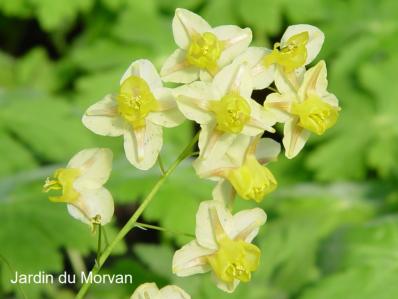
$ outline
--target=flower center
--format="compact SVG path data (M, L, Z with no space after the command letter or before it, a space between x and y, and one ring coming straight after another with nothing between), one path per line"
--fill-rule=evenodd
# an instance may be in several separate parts
M207 257L208 261L217 277L224 282L231 283L236 279L237 279L243 282L248 282L251 278L251 272L255 271L258 267L261 253L259 248L252 244L239 240L232 240L225 235L218 240L219 248L215 254Z
M229 171L226 176L237 192L243 199L252 200L260 203L264 196L274 191L277 186L277 182L275 178L271 172L267 167L261 165L257 160L254 155L248 155L245 161L242 166Z
M154 111L158 108L158 104L148 85L145 80L137 76L129 76L121 85L119 95L117 96L118 110L119 114L128 122L135 128L137 128L145 126L145 118L150 112Z
M61 168L56 170L52 178L48 177L43 187L43 191L46 192L52 191L52 190L61 192L61 195L54 196L50 196L49 200L56 202L60 202L73 203L77 201L79 194L74 188L73 184L75 180L79 177L80 173L79 169L73 168Z
M288 39L286 45L282 48L280 48L280 43L275 43L273 51L268 55L263 58L263 64L266 68L275 63L283 67L284 71L289 73L299 67L303 66L307 58L307 51L306 46L309 39L309 35L307 31L294 35Z
M199 34L192 36L190 45L188 49L186 58L189 64L196 66L207 71L214 76L218 70L217 62L223 50L223 43L217 39L217 38L212 32L206 32L201 35Z
M210 110L215 113L216 117L217 125L217 129L224 132L235 133L240 133L245 125L250 119L251 109L247 101L237 94L232 93L224 96L218 101L210 101Z
M298 116L299 120L298 125L306 129L319 135L321 135L329 128L333 126L336 122L338 117L338 113L339 109L325 102L317 96L311 96L300 103L293 103L291 107L291 113Z

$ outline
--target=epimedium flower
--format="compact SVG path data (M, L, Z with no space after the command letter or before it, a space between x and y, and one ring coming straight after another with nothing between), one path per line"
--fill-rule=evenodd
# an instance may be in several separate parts
M327 71L325 61L321 61L313 67L306 71L302 79L298 79L298 87L294 86L283 72L276 72L275 83L279 92L268 95L263 105L274 110L278 113L279 121L284 123L284 133L283 142L286 157L291 158L295 157L301 150L312 132L318 135L323 134L336 123L340 109L336 96L327 91Z
M247 282L251 280L252 272L256 271L259 265L261 252L259 248L251 243L259 231L259 227L263 225L266 221L266 213L261 209L257 208L249 210L244 210L232 215L220 201L214 200L202 202L200 205L196 217L196 239L185 245L179 250L175 252L173 259L173 272L178 276L188 276L200 273L205 273L211 271L218 287L222 290L228 292L233 292L240 282Z
M84 125L96 134L107 136L124 136L124 147L126 156L130 163L142 170L146 170L152 167L156 161L162 146L163 141L162 136L163 132L162 127L174 127L180 124L184 119L183 115L179 112L174 98L170 89L163 87L161 79L152 63L147 60L141 59L132 63L122 77L120 81L120 89L117 95L107 95L100 101L88 108L84 115L82 120Z
M186 9L177 8L173 20L172 24L174 39L179 48L173 52L164 64L161 70L161 75L164 81L179 83L189 83L196 80L200 77L201 80L209 80L217 74L222 68L228 64L248 47L252 39L252 31L248 28L243 29L233 25L225 25L212 28L202 17Z
M185 117L196 122L201 125L201 131L199 139L200 158L206 158L211 157L212 161L220 158L239 135L254 136L261 134L266 130L270 132L276 131L272 128L276 121L272 112L266 109L251 98L252 86L250 78L245 64L240 65L230 65L226 67L220 72L216 76L212 82L205 82L199 81L177 88L174 92L176 96L178 107Z
M55 171L52 177L48 177L43 187L43 192L51 192L48 200L55 202L66 203L69 214L73 217L89 225L98 224L104 225L111 221L114 211L114 205L112 196L108 190L103 186L108 179L112 168L112 159L113 155L111 150L106 148L94 148L83 150L73 156L65 168L60 168Z
M174 285L170 285L166 286L161 289L159 289L155 283L144 283L137 288L132 295L130 299L191 299L190 295L185 292L184 290L179 287Z
M222 194L218 197L225 198L224 202L229 206L233 196L231 196L230 185L238 193L241 198L248 200L253 200L260 203L266 195L274 191L278 185L273 173L264 165L270 162L276 160L280 150L280 144L269 138L260 139L261 135L254 137L250 137L242 135L233 142L220 160L208 162L208 160L199 158L194 162L194 167L199 177L219 181L217 186Z
M286 30L283 35L280 42L275 43L273 50L260 47L250 47L243 53L238 56L233 63L247 63L253 82L253 89L263 89L267 87L273 82L276 68L286 73L291 80L295 79L294 73L304 73L304 67L313 61L318 54L323 44L324 38L324 34L317 27L303 24L289 26Z

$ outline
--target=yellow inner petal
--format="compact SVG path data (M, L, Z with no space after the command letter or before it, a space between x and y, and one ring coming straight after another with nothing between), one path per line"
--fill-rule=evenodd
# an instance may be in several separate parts
M158 103L156 99L152 93L146 81L141 78L137 76L129 76L121 85L119 95L117 96L118 110L119 114L129 123L135 128L139 128L145 126L145 119L148 114L158 109Z
M288 73L293 71L299 67L304 66L307 58L307 51L306 46L309 39L309 35L307 31L294 35L288 39L284 47L280 48L280 43L276 43L272 52L268 55L264 57L263 62L264 67L268 67L273 64L277 64L281 66Z
M73 184L76 179L80 176L80 170L75 168L61 168L56 170L52 178L47 178L47 179L43 187L43 192L56 191L60 191L62 195L54 196L49 196L49 200L56 202L63 202L72 204L76 202L79 197L79 193L75 190Z
M233 133L237 134L243 130L244 126L250 119L251 108L250 107L246 100L239 95L234 93L231 93L226 95L218 101L210 101L210 110L215 114L217 123L217 129L224 132Z
M258 267L261 253L259 248L252 244L239 240L232 240L225 235L218 240L219 248L216 253L207 257L208 261L217 277L225 283L231 283L236 279L246 283L251 280L251 272L255 271Z
M339 108L331 105L325 102L317 96L310 96L301 103L293 103L291 107L291 113L299 117L298 125L306 129L319 135L322 135L327 129L331 127L336 123L338 116L339 112Z
M188 48L187 53L186 59L189 64L196 66L199 68L204 69L214 76L218 70L217 62L220 57L224 47L223 43L211 32L206 32L201 35L200 34L196 34L191 37L191 42Z
M254 155L248 155L242 166L229 171L226 176L237 192L243 199L252 200L257 202L261 202L264 197L275 190L277 186L277 182L271 171L266 167L261 165L257 160Z

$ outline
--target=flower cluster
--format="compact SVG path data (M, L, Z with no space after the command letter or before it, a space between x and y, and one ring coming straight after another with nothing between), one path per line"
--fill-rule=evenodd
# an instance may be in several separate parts
M231 293L240 282L248 282L253 272L258 268L261 254L260 249L251 243L266 220L266 213L259 208L232 213L233 201L237 193L241 199L260 202L277 187L277 181L266 164L276 160L281 148L279 143L269 138L262 138L265 132L274 133L276 123L283 124L283 145L287 159L294 158L302 149L311 133L321 135L336 123L340 109L337 98L327 91L327 73L325 61L320 61L311 68L305 69L319 53L325 37L318 28L310 25L290 25L272 50L258 47L249 47L252 39L251 29L230 25L212 27L201 17L185 9L177 9L172 24L174 38L177 48L164 63L159 73L150 61L143 59L133 62L121 78L118 94L109 94L86 110L82 120L83 124L94 133L106 136L123 136L125 153L129 163L142 170L151 169L158 159L163 143L162 135L163 127L170 128L179 126L186 118L200 125L199 154L192 165L200 178L217 181L212 200L201 203L196 216L196 238L176 252L173 259L173 272L180 277L211 271L218 288ZM48 178L44 186L44 191L58 191L61 195L49 197L52 201L68 203L68 212L74 217L88 224L105 224L110 221L113 213L112 195L102 186L107 180L111 169L112 152L107 149L85 149L73 157L66 168L58 169L52 178ZM155 284L144 284L135 291L132 298L160 299L165 298L191 298L184 291L173 285L159 290ZM267 88L273 91L260 104L252 98L253 91ZM165 86L166 82L178 83L178 87L170 88Z

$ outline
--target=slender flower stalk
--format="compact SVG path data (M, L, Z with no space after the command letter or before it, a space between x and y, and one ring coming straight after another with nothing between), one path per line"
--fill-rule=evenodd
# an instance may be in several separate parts
M96 264L91 271L93 275L96 275L104 264L112 252L115 246L126 236L129 231L135 227L138 219L141 216L145 209L155 196L160 188L177 167L183 160L191 155L192 148L198 140L199 134L197 133L189 144L185 148L178 157L171 165L164 174L160 178L154 186L138 208L119 232L113 240L109 245L103 252L98 259ZM75 298L80 299L84 298L85 295L91 286L91 282L87 280L83 285L79 291Z

